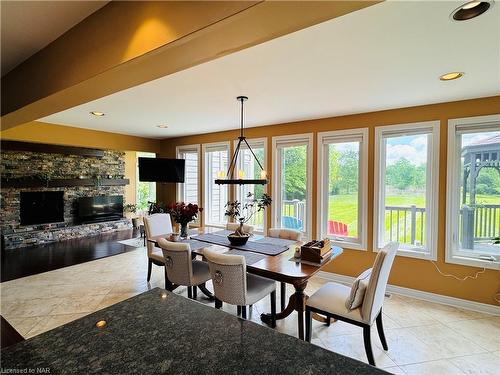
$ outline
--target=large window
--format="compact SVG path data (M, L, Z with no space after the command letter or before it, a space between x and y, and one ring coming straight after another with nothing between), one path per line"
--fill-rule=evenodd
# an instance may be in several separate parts
M312 191L312 134L301 135L273 137L273 203L272 208L273 226L298 230L304 233L306 238L311 238L311 213Z
M446 258L448 262L470 265L475 265L498 269L500 262L500 246L494 243L499 239L500 233L500 115L450 120L448 132L448 162L447 201L447 235Z
M187 203L200 204L199 190L200 172L200 165L199 161L200 147L199 145L193 145L189 146L180 146L176 148L177 158L185 160L185 178L184 183L179 183L177 186L177 200ZM199 223L199 216L195 223Z
M333 131L318 134L318 225L318 238L329 237L339 245L355 249L361 249L366 250L367 220L366 210L367 200L367 161L368 129L359 130Z
M156 202L156 182L145 182L139 181L139 175L138 158L143 157L156 158L156 153L137 152L136 173L137 178L136 183L136 206L139 213L147 213L149 208L148 202Z
M242 143L236 165L236 173L243 178L258 179L265 178L260 167L256 161L248 147ZM249 199L249 192L259 199L266 190L266 185L236 185L236 199L243 204ZM249 139L247 140L255 155L266 172L266 155L267 149L266 144L267 140L264 138L262 139ZM265 227L265 211L260 211L255 214L248 223L255 227L256 232L263 232ZM237 143L235 140L235 147Z
M377 127L375 133L376 137L375 152L375 207L374 234L375 248L379 249L392 240L399 242L399 255L436 259L437 221L437 211L439 143L439 121L420 123Z
M218 176L227 172L228 165L229 143L225 143L203 144L204 166L204 221L206 226L210 226L223 227L227 221L225 214L225 206L228 200L228 185L215 185L215 180Z

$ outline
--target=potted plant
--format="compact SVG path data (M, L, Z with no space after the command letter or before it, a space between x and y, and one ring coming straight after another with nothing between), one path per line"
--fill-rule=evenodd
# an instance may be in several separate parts
M228 202L225 207L226 209L225 215L235 220L240 224L238 228L235 232L228 235L228 239L232 245L238 246L246 244L250 235L249 233L245 233L244 228L244 224L250 221L257 212L264 211L266 207L270 206L272 201L271 197L264 193L260 198L256 198L253 193L248 192L246 202L243 206L238 200Z
M176 202L168 205L166 210L173 218L176 223L180 224L181 228L180 237L187 238L188 234L187 230L188 228L188 223L194 221L198 217L198 213L201 213L202 209L196 204L180 202Z
M135 216L135 215L137 211L137 206L134 204L128 204L124 206L124 212L126 217L132 220L132 224L134 228L138 228L139 226L139 218Z

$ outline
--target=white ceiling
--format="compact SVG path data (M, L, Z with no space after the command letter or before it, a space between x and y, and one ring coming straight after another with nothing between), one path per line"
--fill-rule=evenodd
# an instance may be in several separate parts
M2 76L50 43L78 23L110 1L7 1L1 0L1 70Z
M246 104L246 126L256 126L441 102L496 95L500 94L500 8L498 4L478 18L463 22L450 21L449 15L458 3L425 1L399 2L382 3L177 73L46 117L40 121L120 133L162 138L219 131L237 128L239 121L239 107L235 97L245 94L251 98ZM449 71L464 71L464 77L456 81L442 82L437 77ZM88 114L92 110L105 112L106 116L97 118ZM158 124L168 124L168 129L157 129Z

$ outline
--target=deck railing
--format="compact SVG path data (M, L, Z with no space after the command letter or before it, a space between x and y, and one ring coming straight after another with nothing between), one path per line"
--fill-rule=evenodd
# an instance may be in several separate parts
M500 204L478 204L476 205L463 205L460 211L461 215L461 240L462 248L473 249L473 242L489 240L500 235Z
M410 244L416 246L423 246L425 242L425 221L426 209L412 205L410 206L385 206L385 222L386 238L390 241L396 241L402 244Z

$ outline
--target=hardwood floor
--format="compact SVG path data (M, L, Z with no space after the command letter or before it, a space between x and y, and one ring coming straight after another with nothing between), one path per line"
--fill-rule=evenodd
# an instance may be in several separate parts
M2 250L1 255L1 282L3 282L58 269L134 250L136 248L118 243L117 241L129 239L139 236L139 230L126 230L103 234L97 236L73 239L44 245L18 249L6 250Z

